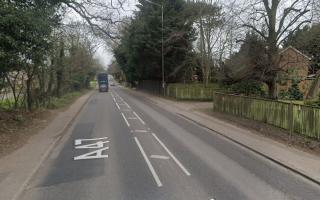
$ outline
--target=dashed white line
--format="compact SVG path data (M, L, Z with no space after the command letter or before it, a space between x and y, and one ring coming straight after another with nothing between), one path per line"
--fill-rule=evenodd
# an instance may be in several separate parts
M133 111L133 113L141 122L141 123L145 125L145 122L139 117L137 113Z
M128 117L128 119L133 120L139 119L135 117Z
M121 114L125 121L128 127L130 127L130 125L128 121L122 112Z
M115 102L118 109L120 110L120 107L117 102Z
M192 175L190 173L181 163L173 154L156 135L157 134L153 133L152 134L154 137L159 143L167 152L172 158L181 169L181 170L188 176Z
M143 133L147 133L149 131L145 130L131 130L131 132L136 132Z
M147 165L149 168L158 187L162 187L162 184L155 170L147 156L140 143L138 139L136 138L138 137L134 137L135 140L139 149L140 149L141 153L143 156Z
M158 159L162 159L166 160L170 158L168 156L156 155L151 155L150 158Z
M129 104L124 101L123 101L125 105L129 108L131 108Z

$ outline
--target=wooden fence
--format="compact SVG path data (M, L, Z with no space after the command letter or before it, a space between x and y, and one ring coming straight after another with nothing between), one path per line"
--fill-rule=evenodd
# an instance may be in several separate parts
M166 89L166 96L172 97L179 100L195 100L206 101L210 101L212 100L212 96L214 90L215 92L215 88L207 87L208 88L202 87L200 87L184 86L173 84L169 84Z
M308 106L301 105L282 102L263 99L254 98L242 96L225 94L221 93L213 93L213 110L230 114L267 123L299 134L313 138L320 139L320 109Z

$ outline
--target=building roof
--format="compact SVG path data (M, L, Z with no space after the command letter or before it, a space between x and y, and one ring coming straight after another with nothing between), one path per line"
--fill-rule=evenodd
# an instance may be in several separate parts
M279 52L281 53L279 54L282 54L286 51L290 49L292 49L292 50L306 58L306 59L311 60L311 58L304 54L300 51L292 46L289 46L287 47Z

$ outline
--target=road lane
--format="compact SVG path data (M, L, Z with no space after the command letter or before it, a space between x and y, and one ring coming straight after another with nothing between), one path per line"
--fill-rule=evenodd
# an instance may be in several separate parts
M317 199L320 195L319 187L264 159L201 127L155 105L142 96L130 91L113 86L109 93L95 93L70 130L51 154L29 184L20 199L24 200L57 199L98 200L102 199L121 200L148 200L213 199L218 200L241 199ZM91 159L74 160L74 158L95 151L100 152L88 155L98 157ZM107 148L103 151L98 151L104 148Z
M142 117L152 128L154 132L159 133L159 137L177 154L192 173L205 187L210 186L215 190L215 196L219 199L235 199L237 195L239 199L317 199L320 192L319 186L316 185L269 161L223 138L209 130L202 128L195 124L172 113L168 112L154 104L142 96L136 93L121 89L116 90L124 99L127 99L129 104L142 115Z

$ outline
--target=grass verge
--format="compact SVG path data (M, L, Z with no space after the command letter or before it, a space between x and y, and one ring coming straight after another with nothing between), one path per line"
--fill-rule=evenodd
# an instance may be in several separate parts
M77 92L72 92L62 96L61 98L52 98L49 104L47 109L42 107L34 110L32 112L28 112L24 110L4 109L0 110L0 157L1 157L10 153L17 149L26 143L31 136L37 134L39 131L44 129L54 118L58 113L65 110L78 98L84 94L88 92L88 90L85 90Z

